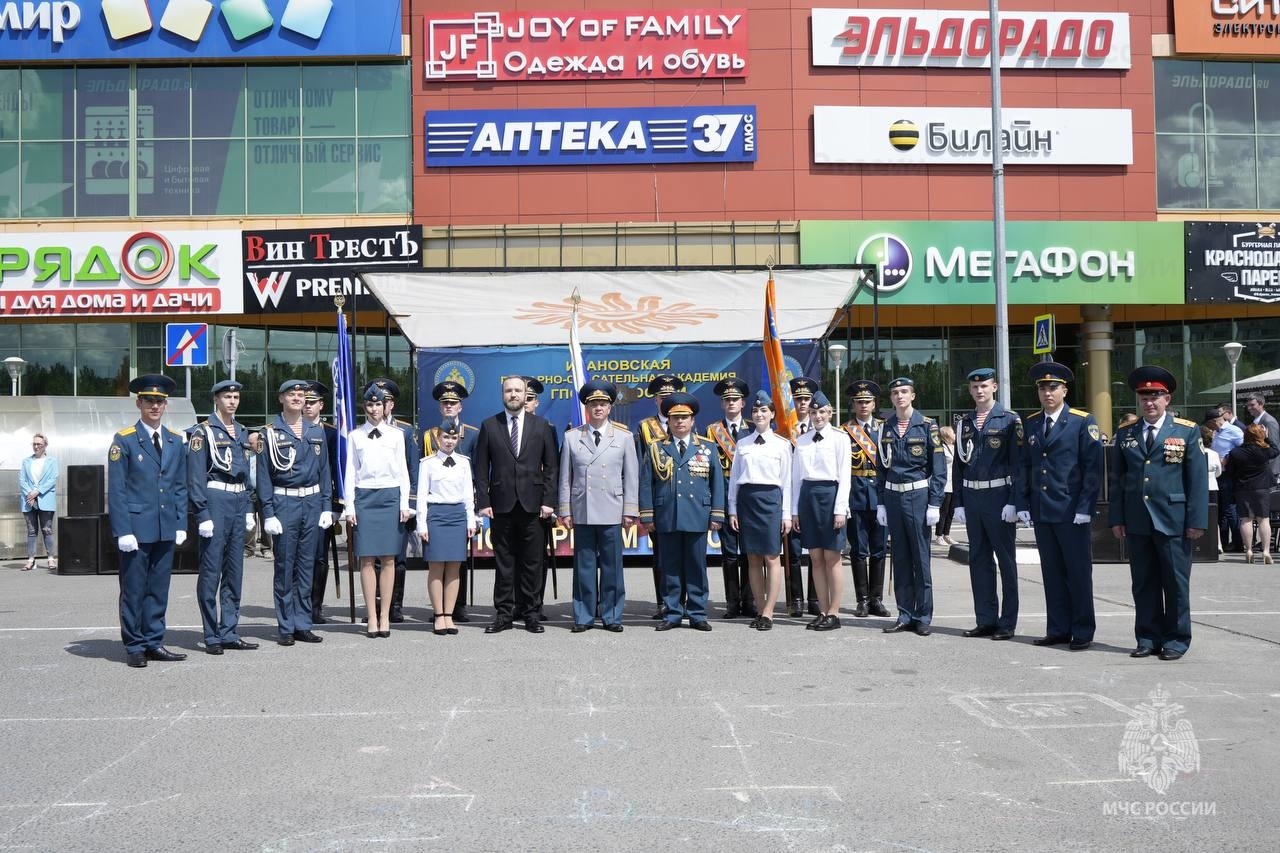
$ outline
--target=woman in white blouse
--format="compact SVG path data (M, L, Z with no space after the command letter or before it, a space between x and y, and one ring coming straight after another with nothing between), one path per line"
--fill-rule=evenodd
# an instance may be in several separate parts
M421 459L418 476L417 530L424 545L424 558L428 564L428 585L433 614L433 634L458 635L453 618L459 587L460 565L467 555L467 545L477 528L471 465L468 457L455 453L462 430L456 419L446 418L439 428L437 453Z
M790 443L773 432L770 425L774 412L772 401L763 391L757 393L752 405L751 418L756 430L754 435L741 437L737 443L729 479L728 500L729 523L739 534L739 552L748 558L749 581L758 614L750 626L762 631L771 630L774 610L780 591L782 573L779 556L783 537L791 528L791 471L792 451Z
M404 450L404 438L399 428L384 422L386 392L372 384L364 394L365 425L349 433L344 485L344 516L353 532L353 548L355 556L360 559L362 588L367 612L367 637L390 637L389 620L395 569L395 555L402 548L403 536L401 524L412 516L409 506L410 480ZM374 612L378 586L384 591L378 612ZM374 558L381 560L379 576L375 577Z
M845 526L849 505L851 466L851 441L847 433L829 425L834 410L825 394L819 390L813 397L810 407L811 429L797 439L792 468L792 507L793 525L799 528L802 545L809 550L820 613L806 628L825 632L840 628L839 608L843 590L841 555L845 542Z

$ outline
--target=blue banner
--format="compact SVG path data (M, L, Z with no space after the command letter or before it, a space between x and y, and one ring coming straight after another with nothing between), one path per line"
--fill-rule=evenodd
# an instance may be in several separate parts
M428 111L425 116L426 167L464 167L635 164L705 162L754 162L756 158L756 118L754 106L648 107L642 108Z
M348 56L401 56L402 30L401 0L223 0L216 4L208 0L59 0L55 2L4 2L0 2L0 62L111 60L119 61Z

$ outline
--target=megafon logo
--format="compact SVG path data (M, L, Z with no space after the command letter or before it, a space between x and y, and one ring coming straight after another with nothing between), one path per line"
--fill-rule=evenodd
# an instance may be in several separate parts
M906 285L911 275L913 264L911 250L903 240L895 235L884 233L880 233L867 238L858 248L856 263L876 264L880 270L878 291L885 294L896 292Z
M102 0L102 11L110 37L118 41L137 37L151 32L154 26L149 0ZM213 3L209 0L169 0L159 23L160 29L194 43L201 39L213 14ZM265 0L221 0L220 13L233 39L237 41L245 41L270 29L275 23ZM320 39L333 5L331 0L289 0L280 21L281 28L314 40Z

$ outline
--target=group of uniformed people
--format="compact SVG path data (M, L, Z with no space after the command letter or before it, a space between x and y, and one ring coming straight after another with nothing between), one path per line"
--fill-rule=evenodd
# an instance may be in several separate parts
M491 503L487 486L494 448L509 446L516 471L524 446L559 447L529 468L537 493L519 532L526 539L553 515L574 532L573 632L623 629L622 528L639 524L651 537L659 632L681 625L708 632L707 531L718 531L724 561L725 619L750 616L753 629L770 631L784 580L792 618L806 599L815 618L806 627L823 632L841 628L842 553L848 545L858 617L892 615L884 604L886 541L890 543L897 617L883 632L930 635L933 607L929 529L937 522L948 472L937 423L914 409L915 383L907 376L887 383L891 414L875 416L882 388L869 378L847 384L854 417L835 427L830 401L809 377L790 380L799 420L792 441L776 434L774 404L764 392L750 399L747 384L734 378L716 385L724 415L698 432L699 402L669 373L649 383L658 410L632 431L609 417L619 390L604 380L590 380L579 391L587 422L563 435L520 437L520 430L537 428L537 381L515 376L485 453L484 497L450 485L452 457L461 457L468 477L481 431L460 421L466 387L448 380L432 389L443 421L420 435L385 412L378 424L403 434L409 500L415 497L420 469L435 472L436 529L470 537ZM340 500L332 487L337 431L317 420L321 384L295 379L279 387L281 414L258 434L235 421L241 385L229 380L213 386L214 412L183 435L161 423L173 380L153 374L131 382L141 417L116 435L109 451L110 520L121 554L121 628L130 666L184 658L163 646L164 616L173 548L183 543L189 501L202 545L197 591L208 653L257 648L237 634L244 536L254 523L247 468L254 464L264 530L274 536L277 643L321 642L311 629L321 617L313 590L316 569L322 596L325 548ZM1095 634L1089 533L1102 478L1102 436L1093 415L1065 404L1073 373L1061 363L1041 362L1030 371L1042 407L1024 421L998 404L995 370L975 369L966 378L975 407L959 418L953 473L956 520L966 525L976 625L963 636L1009 640L1016 629L1019 605L1014 544L1017 523L1033 526L1044 580L1048 630L1033 644L1087 650ZM1190 646L1190 546L1207 525L1207 474L1195 425L1165 412L1176 381L1164 368L1143 366L1130 375L1143 418L1117 433L1118 460L1111 472L1110 523L1116 536L1128 538L1137 618L1135 656L1177 660ZM440 635L465 619L465 580L456 543L435 547L447 575L433 575L429 589ZM386 622L400 621L403 569L365 580L371 636L386 636ZM516 566L515 593L528 630L540 634L545 568ZM395 527L368 556L403 561L407 501L395 495ZM365 397L389 408L400 394L391 380L374 380ZM809 595L805 597L798 562L803 548L811 555ZM420 539L430 543L426 505L416 511ZM490 634L510 627L511 606L490 626Z

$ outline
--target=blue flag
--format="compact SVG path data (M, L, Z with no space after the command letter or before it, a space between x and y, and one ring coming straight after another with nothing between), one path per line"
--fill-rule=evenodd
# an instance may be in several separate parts
M338 353L332 364L332 378L334 394L335 425L339 434L337 454L337 471L333 473L339 496L345 496L345 479L348 443L347 438L354 425L355 418L352 355L351 343L344 314L339 308L337 316Z

